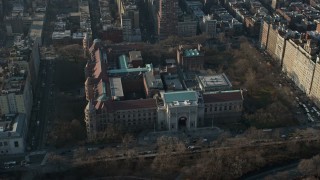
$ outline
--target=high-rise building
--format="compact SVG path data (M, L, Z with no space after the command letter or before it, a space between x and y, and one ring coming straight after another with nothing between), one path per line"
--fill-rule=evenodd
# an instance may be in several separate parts
M1 21L3 17L3 2L4 1L0 0L0 17Z
M203 16L203 18L200 24L201 24L201 28L202 32L207 34L211 38L215 36L217 31L216 32L217 20L213 18L215 17L212 15L206 15L208 16Z
M178 0L160 0L159 3L159 7L157 15L157 35L158 35L160 39L164 39L172 35L177 35L178 23L178 8L179 10Z

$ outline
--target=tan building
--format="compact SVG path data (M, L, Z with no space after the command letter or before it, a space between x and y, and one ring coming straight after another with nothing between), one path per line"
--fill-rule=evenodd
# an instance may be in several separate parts
M311 89L310 94L311 99L315 102L318 107L320 107L320 69L319 58L316 60L318 61L315 66L314 76L313 77L313 81Z
M313 72L315 67L315 63L312 56L302 47L297 43L291 40L287 40L285 53L283 61L283 68L282 66L283 71L287 73L287 74L294 82L298 87L308 95L309 94L313 78Z
M298 47L293 40L290 39L286 41L286 46L284 56L282 70L284 72L288 74L286 75L292 79L293 79L295 73L293 67L294 66L298 51Z
M283 34L280 32L278 32L277 36L277 40L275 52L275 59L279 61L280 66L284 65L283 64L283 60L286 46L286 39L284 38L284 34Z
M261 33L260 39L261 47L267 50L269 54L279 61L282 68L282 71L286 73L289 78L304 92L313 99L315 103L319 106L320 105L319 86L319 64L315 62L319 60L317 53L319 51L319 47L317 41L310 36L310 34L299 33L290 30L284 31L285 27L278 26L264 21L261 27Z
M313 77L313 73L315 66L315 64L311 58L312 58L303 48L299 46L298 49L296 59L294 60L293 69L292 79L297 86L304 92L308 95L310 91L312 81Z
M260 48L262 49L266 49L267 47L268 39L270 24L266 21L268 20L263 20L261 23L260 36L259 41L260 39Z
M271 29L270 27L269 32L267 44L267 50L270 55L274 58L277 56L275 54L277 45L278 34L278 30L276 26L272 25L271 24Z

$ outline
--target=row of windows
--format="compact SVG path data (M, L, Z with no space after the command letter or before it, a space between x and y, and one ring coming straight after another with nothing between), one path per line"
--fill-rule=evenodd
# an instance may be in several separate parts
M171 112L170 115L172 116L176 116L178 114L175 112ZM191 110L190 113L191 114L195 114L197 112L195 110Z
M148 116L152 116L152 114L150 113L146 114L147 113L139 114L141 113L137 114L133 114L133 115L128 114L124 114L123 113L122 118L128 117L129 119L131 116L134 117L138 117L145 116L143 117ZM121 115L118 115L117 118L121 118ZM153 114L154 115L156 115L156 113Z
M148 117L150 118L136 119L123 119L119 118L119 120L111 119L101 119L100 122L103 123L108 123L106 122L111 123L117 121L117 122L120 121L127 122L125 121L130 122L132 122L130 121L134 122L138 121L136 122L147 121L147 120L151 121L152 119L155 120L158 118L156 117Z
M211 112L224 111L236 110L237 108L236 104L235 106L234 104L233 109L231 105L228 106L218 106L220 107L214 106L216 107L205 108L205 112L209 112L207 111ZM242 106L241 105L237 106L240 107L237 109L241 109Z
M1 154L6 153L8 153L8 150L3 151L2 149Z
M153 113L149 111L151 110L134 110L132 111L118 112L116 113L119 114L133 114L131 113L135 114L139 113L138 114L144 113L142 114L147 114L148 113L150 115ZM154 114L157 112L153 112ZM153 109L152 111L154 111Z
M211 106L225 106L230 105L228 106L233 105L237 105L243 103L241 102L234 102L232 103L231 101L230 103L226 103L214 104L205 104L206 107Z
M3 146L8 146L8 142L4 141L5 142L0 142L0 147Z
M6 141L2 142L0 142L0 147L4 146L8 146L8 142ZM17 141L15 141L14 144L15 147L19 147L19 142Z

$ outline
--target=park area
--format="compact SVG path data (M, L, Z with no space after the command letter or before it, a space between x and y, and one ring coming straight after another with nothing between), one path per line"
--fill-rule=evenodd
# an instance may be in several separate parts
M60 147L76 145L84 143L86 139L86 134L84 118L84 113L83 113L86 102L83 89L84 83L84 70L85 62L74 62L63 60L57 60L56 65L56 70L54 78L55 88L54 109L54 113L52 129L49 134L48 144L55 147Z

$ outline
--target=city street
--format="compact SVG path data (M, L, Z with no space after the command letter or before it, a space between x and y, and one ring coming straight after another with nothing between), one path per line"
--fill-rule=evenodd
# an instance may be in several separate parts
M33 150L40 150L45 148L44 143L45 145L45 140L47 136L47 127L50 121L47 121L52 117L51 115L53 112L53 89L52 80L53 82L54 64L50 59L50 61L42 60L41 62L37 87L36 93L34 95L35 98L30 123L29 134L27 142L28 149Z

